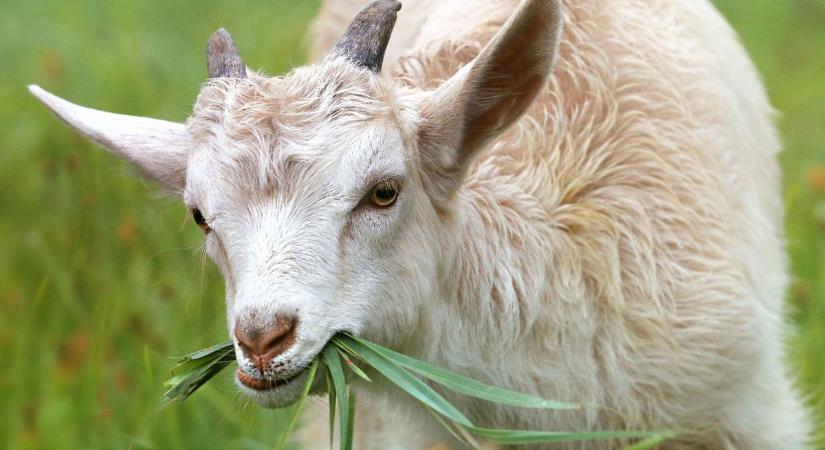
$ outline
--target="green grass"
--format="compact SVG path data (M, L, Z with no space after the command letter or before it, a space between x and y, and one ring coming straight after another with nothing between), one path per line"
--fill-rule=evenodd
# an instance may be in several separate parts
M548 400L484 384L462 375L408 356L364 339L347 334L340 334L333 337L311 364L300 396L294 406L274 449L281 450L291 433L310 391L324 392L329 400L330 448L332 449L336 409L338 413L339 450L351 450L353 445L355 402L355 394L347 384L356 376L368 384L373 382L364 369L382 377L396 388L417 401L432 414L448 432L467 445L476 445L478 437L500 445L568 442L572 441L626 439L637 442L624 450L639 450L652 448L675 434L671 431L660 432L623 430L617 431L602 430L591 432L496 429L480 427L475 424L430 385L436 385L463 395L495 403L520 407L559 410L579 410L582 405ZM234 347L231 341L226 341L181 357L172 370L173 377L165 383L171 388L163 396L169 401L184 401L225 367L234 365ZM320 364L323 375L315 376Z
M301 43L306 25L318 6L314 1L103 1L7 0L0 7L0 353L5 357L0 376L0 448L22 449L197 448L263 449L273 447L285 415L258 409L236 395L228 370L183 404L161 409L162 384L173 362L169 357L209 345L225 337L223 290L219 275L201 256L200 230L185 222L185 210L176 200L159 196L153 186L131 177L126 165L85 142L57 122L24 90L27 83L36 83L73 101L104 109L182 121L186 117L205 74L204 48L207 37L220 25L229 28L248 65L277 74L302 61ZM788 244L795 278L789 294L791 328L788 340L796 374L819 414L825 415L825 263L825 176L816 174L825 168L825 5L821 0L716 0L740 33L764 76L775 105L783 114L781 125L787 149L782 158L786 179Z

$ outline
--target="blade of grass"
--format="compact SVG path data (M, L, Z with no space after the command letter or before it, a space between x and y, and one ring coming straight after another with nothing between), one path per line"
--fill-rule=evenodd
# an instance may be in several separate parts
M234 351L234 346L231 340L228 340L209 347L191 353L184 356L180 358L182 361L195 360L204 358L217 353L221 353L224 351L230 350Z
M355 408L355 397L354 393L350 392L349 395L347 408L348 412L348 421L346 425L347 429L349 430L346 434L347 438L346 442L342 443L341 450L352 450L353 442L354 430Z
M325 363L325 369L327 389L329 409L329 440L330 450L333 449L335 425L336 392L329 367Z
M650 450L655 448L666 441L675 437L676 433L670 432L668 433L661 433L653 436L647 439L642 440L630 446L624 448L623 450Z
M297 421L297 419L308 396L309 392L314 381L318 366L318 361L316 358L310 366L308 376L298 401L294 407L288 420L287 425L282 432L274 448L276 450L282 450Z
M177 377L185 377L190 374L208 365L215 361L212 359L202 358L204 359L182 361L176 364L169 372ZM171 380L168 380L167 383L171 382Z
M349 357L344 350L340 349L341 348L336 347L336 349L339 353L347 367L354 373L365 381L370 382L372 381L361 368L356 365Z
M607 431L585 432L563 432L543 431L521 430L509 430L493 429L471 426L466 428L475 435L488 440L494 443L510 445L523 444L535 444L555 442L565 442L591 440L614 439L649 438L660 433L629 431Z
M181 372L186 368L187 372L180 373L167 381L167 385L172 387L164 393L164 405L172 401L183 401L228 365L235 361L234 351L231 349L225 349L218 352L211 352L208 357L201 357L206 359L193 368L192 366L177 367L172 371ZM191 360L184 363L191 363L194 361Z
M454 437L463 442L474 442L472 434L495 443L513 445L603 439L644 439L624 450L648 450L670 438L675 434L629 431L567 432L490 429L476 426L440 394L418 377L423 377L459 393L497 403L525 407L555 409L571 409L581 407L576 404L555 402L483 384L464 376L423 362L362 339L346 335L334 337L309 369L309 375L301 395L275 448L279 450L283 448L312 386L320 360L324 362L327 387L330 398L330 444L332 448L336 406L339 413L340 450L352 450L355 398L347 389L344 366L366 381L371 381L350 357L363 361L399 388L421 402ZM183 356L172 370L173 377L166 382L171 387L164 395L168 401L185 399L225 367L235 361L234 348L231 342L226 342Z
M353 355L364 361L390 381L407 393L452 421L465 426L473 426L470 420L432 388L418 378L411 374L391 360L354 340L345 340L345 347L354 351ZM335 337L332 342L339 342L343 339Z
M199 368L224 358L228 355L234 358L234 348L231 342L226 342L184 356L178 359L175 366L171 370L172 375L185 374L193 372Z
M347 336L343 336L335 342L354 356L363 360L391 381L435 411L462 426L472 434L500 444L529 444L555 442L606 439L649 438L659 433L628 431L579 432L563 432L520 430L507 430L491 429L475 426L458 411L458 415L465 421L456 420L444 409L457 411L455 407L428 386L406 371L404 367L416 365L418 361L387 349L387 352L381 352L382 347L364 340ZM434 408L429 397L419 392L411 391L408 386L398 382L410 379L417 381L426 388L425 391L433 394L445 404L443 409ZM496 398L509 395L511 391L494 388L483 395ZM454 385L461 379L472 384L482 384L460 375L455 378L447 377L447 383ZM434 368L437 376L442 380L447 375L453 375L451 372L422 363L428 369ZM536 400L544 401L516 393L522 397L517 401L533 404ZM393 358L400 355L406 364ZM512 404L512 403L493 400L499 403ZM454 389L461 393L466 389ZM408 368L414 371L414 366ZM494 394L487 395L490 391Z
M351 441L352 430L346 426L350 423L349 412L349 402L345 376L340 356L336 349L332 346L327 345L322 352L322 357L330 372L336 394L339 414L339 429L340 439L339 446L343 449L346 443Z
M425 407L427 410L443 428L449 432L455 439L465 445L469 445L469 442L456 430L457 426L452 425L439 414L430 408L426 406ZM475 444L474 447L478 447Z
M581 409L581 405L572 403L565 403L543 399L513 391L488 385L467 377L407 356L363 339L352 336L346 336L350 339L364 345L400 365L432 381L442 385L454 391L462 394L496 403L529 408L539 408L561 410Z

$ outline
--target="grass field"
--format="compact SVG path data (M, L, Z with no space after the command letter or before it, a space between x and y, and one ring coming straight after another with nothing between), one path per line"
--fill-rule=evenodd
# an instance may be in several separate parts
M179 120L185 119L205 74L204 47L207 36L220 25L230 29L248 65L278 74L301 62L303 32L318 6L316 1L105 1L7 0L0 4L0 267L0 448L19 449L204 448L269 449L278 434L278 414L254 408L237 397L228 373L183 404L160 410L161 385L172 362L168 357L206 346L225 337L222 283L214 268L200 256L201 232L185 221L185 210L176 200L160 196L154 187L131 176L127 167L58 124L24 89L27 83L36 83L67 98L102 109ZM771 97L780 111L786 149L782 159L786 180L788 246L795 276L789 295L789 346L795 372L818 414L825 414L825 251L825 0L717 0L717 4L739 31L765 77Z

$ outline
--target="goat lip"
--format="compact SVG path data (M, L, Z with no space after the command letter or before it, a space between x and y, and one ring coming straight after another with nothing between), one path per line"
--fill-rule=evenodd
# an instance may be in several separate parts
M258 391L264 391L277 389L285 386L300 376L304 372L302 370L285 379L264 379L254 378L244 372L238 367L236 374L238 381L244 386L250 389Z

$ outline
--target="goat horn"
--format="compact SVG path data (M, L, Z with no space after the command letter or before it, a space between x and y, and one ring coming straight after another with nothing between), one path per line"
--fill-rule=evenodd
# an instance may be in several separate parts
M376 73L380 73L386 48L396 21L397 13L401 8L401 3L396 0L377 0L362 9L353 20L344 34L338 41L330 52L331 57L342 57L360 67L366 68Z
M214 78L225 77L242 78L246 78L246 69L244 64L240 57L229 33L225 29L220 28L209 38L207 46L207 58L208 78Z

